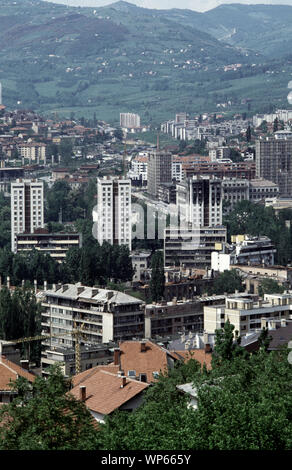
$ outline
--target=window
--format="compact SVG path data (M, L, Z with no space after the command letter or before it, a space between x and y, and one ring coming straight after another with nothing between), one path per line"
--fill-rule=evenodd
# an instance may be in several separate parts
M141 373L140 376L140 381L143 382L147 382L147 374L143 373Z
M154 371L153 373L152 371L153 378L158 379L159 375L159 372L158 371Z
M136 376L136 371L134 370L129 370L128 373L128 377L130 377L135 378Z

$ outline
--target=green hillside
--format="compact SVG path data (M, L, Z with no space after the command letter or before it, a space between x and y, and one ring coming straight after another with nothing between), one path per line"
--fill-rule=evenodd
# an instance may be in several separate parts
M207 111L222 110L217 104L228 103L226 112L241 111L255 112L268 110L273 106L286 106L287 86L292 70L290 61L279 58L269 59L261 52L254 52L250 46L252 33L246 33L250 41L243 39L232 42L219 40L223 29L228 32L240 14L236 13L241 6L232 4L226 7L235 12L233 17L222 12L224 6L203 14L185 10L153 10L141 8L125 2L119 2L105 7L95 8L68 7L38 0L0 0L0 79L3 89L3 103L12 108L19 107L31 108L48 115L55 113L67 117L71 115L92 117L95 112L97 117L114 123L118 122L120 112L136 112L140 114L143 122L157 124L163 120L171 119L176 112L186 111L192 114ZM225 67L231 64L242 64L233 70ZM254 22L258 23L261 17L256 16Z

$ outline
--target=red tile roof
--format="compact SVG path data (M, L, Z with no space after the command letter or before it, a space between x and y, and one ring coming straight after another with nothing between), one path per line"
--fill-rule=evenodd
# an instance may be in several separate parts
M84 374L84 378L80 381L80 373L75 378L75 382L78 383L70 392L75 398L80 399L80 387L81 385L86 387L86 398L84 403L89 410L103 415L107 415L119 408L133 398L136 397L144 391L149 385L145 383L127 378L124 387L121 387L122 382L122 378L115 374L97 367L92 369L89 375Z
M186 350L172 351L172 353L176 356L178 360L183 360L186 364L190 359L194 359L200 363L203 368L204 363L209 371L212 367L211 366L212 354L210 353L206 353L204 349L195 349L191 350Z
M2 359L0 363L0 391L7 391L11 390L11 386L10 381L15 381L18 377L22 377L26 378L29 382L33 382L35 380L35 376L27 371L16 364L8 360L2 355Z
M129 370L134 370L137 378L141 374L146 374L148 383L155 382L157 379L153 376L153 372L164 373L168 371L169 363L168 358L177 359L177 358L173 356L171 352L150 341L146 341L145 347L145 351L140 350L142 342L138 341L124 341L119 344L120 352L120 366L125 375L128 375Z

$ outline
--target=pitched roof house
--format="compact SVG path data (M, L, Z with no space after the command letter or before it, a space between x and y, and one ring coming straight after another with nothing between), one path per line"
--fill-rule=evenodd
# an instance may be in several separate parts
M0 355L0 404L6 403L10 403L17 394L12 390L12 386L11 382L15 381L20 377L26 378L30 383L34 382L35 376L26 370L22 368L18 365L8 360L3 356Z
M73 387L70 392L74 397L84 402L93 417L99 422L104 422L106 416L111 414L116 410L123 410L132 411L142 404L143 394L149 385L129 378L116 372L117 366L98 366L87 371L77 375L73 379Z
M179 358L163 347L148 340L144 340L140 341L123 341L119 343L119 348L116 348L114 352L114 364L119 366L126 376L139 380L143 382L152 383L156 381L159 374L167 373L169 369L173 368L175 362L179 360Z

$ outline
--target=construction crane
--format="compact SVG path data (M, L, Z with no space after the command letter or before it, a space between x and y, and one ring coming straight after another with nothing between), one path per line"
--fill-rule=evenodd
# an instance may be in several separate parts
M73 336L75 340L75 369L77 374L81 372L81 357L80 340L81 338L86 339L86 337L82 328L84 324L81 325L81 328L77 328L75 321L74 324L74 329L71 331L58 334L39 335L37 336L21 338L14 340L8 340L14 343L22 343L29 342L46 339L54 337L58 337L62 336L69 335Z

